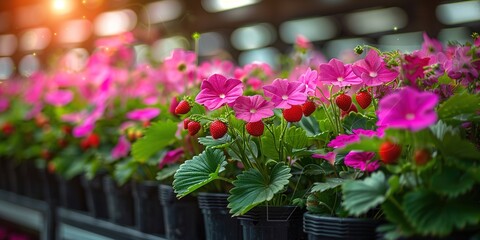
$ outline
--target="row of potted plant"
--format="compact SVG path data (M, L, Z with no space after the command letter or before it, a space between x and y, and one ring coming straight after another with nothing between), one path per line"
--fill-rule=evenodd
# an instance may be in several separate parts
M383 52L371 46L356 47L356 59L332 59L326 62L304 38L298 38L293 55L283 65L281 71L275 71L266 64L254 63L239 68L227 61L213 60L197 64L197 56L192 52L177 49L161 63L138 65L133 62L132 34L97 41L99 49L91 56L85 69L79 72L69 72L61 60L50 72L36 74L26 79L11 79L0 85L1 136L0 153L2 165L17 162L31 163L61 176L64 206L81 209L81 182L87 191L88 207L105 216L105 207L94 207L93 202L107 204L111 220L121 224L133 224L134 212L122 216L122 205L157 205L158 211L143 210L145 215L138 215L136 221L152 225L161 210L157 203L170 204L167 209L195 207L188 195L199 193L199 205L203 208L208 239L224 239L226 234L233 238L255 239L268 238L294 239L311 238L373 238L377 235L390 239L415 236L473 235L479 228L479 136L478 125L480 105L479 88L480 39L474 34L474 43L445 45L425 35L422 48L411 53ZM186 237L166 222L166 236L173 239ZM172 220L180 215L164 213L165 220ZM141 202L138 196L156 196ZM189 216L178 219L180 225Z

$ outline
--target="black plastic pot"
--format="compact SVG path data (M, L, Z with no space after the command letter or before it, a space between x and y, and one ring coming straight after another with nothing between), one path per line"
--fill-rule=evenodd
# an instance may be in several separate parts
M170 240L178 240L182 239L195 240L205 239L205 235L203 225L203 221L201 213L198 207L197 199L189 196L185 197L181 199L177 199L172 187L167 185L159 185L159 194L160 202L163 208L165 226L166 234L166 238Z
M44 182L41 173L42 170L36 167L34 162L32 161L28 161L23 164L24 171L26 172L25 187L25 192L26 196L30 197L35 199L44 200L44 192L43 190L44 186Z
M199 193L198 198L199 206L202 212L204 221L205 229L206 239L211 240L223 240L221 239L238 240L243 239L242 234L242 228L239 221L236 217L232 217L227 207L228 203L227 199L229 195L221 193Z
M8 184L8 175L7 160L3 158L0 158L0 189L3 190L9 190Z
M9 161L8 164L9 174L8 178L9 178L10 187L11 191L17 194L21 195L25 195L25 183L26 173L25 168L22 167L22 164L17 163L14 161Z
M82 185L85 190L85 194L88 213L92 216L96 218L108 219L108 211L106 198L104 188L103 181L103 177L106 175L102 173L103 174L97 174L94 178L90 180L83 176L81 178Z
M377 236L376 229L380 222L372 219L358 218L343 218L320 216L306 212L304 215L304 230L308 235L309 240L343 239L356 239L360 240L375 239Z
M302 232L302 217L304 212L301 208L293 206L284 206L272 207L260 206L252 209L244 215L237 217L240 219L243 231L243 239L254 239L258 240L265 239L285 240L296 239L306 239L306 235Z
M103 178L104 182L104 186L105 194L107 199L108 213L110 221L120 225L133 226L135 225L134 218L134 208L131 183L127 183L122 186L118 186L114 180L108 176Z
M81 177L77 176L71 179L67 180L60 176L58 176L58 181L60 188L60 205L66 208L74 210L85 211L87 210L86 205L85 197L85 193L83 188L81 184Z
M153 181L144 181L146 182L133 183L133 193L135 208L135 220L137 229L143 232L152 234L161 235L165 235L165 228L164 223L163 210L159 200L159 196L158 192L159 190L158 183Z
M50 173L45 169L41 169L40 172L42 180L45 183L43 184L44 200L49 204L54 206L59 205L60 201L60 192L59 188L60 184L59 181L59 177L52 173Z

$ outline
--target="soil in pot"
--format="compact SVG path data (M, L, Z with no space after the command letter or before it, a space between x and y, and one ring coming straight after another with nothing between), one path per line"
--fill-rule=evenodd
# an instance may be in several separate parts
M285 240L296 239L306 239L306 235L302 232L302 217L304 212L301 208L293 206L281 206L277 207L265 206L259 206L252 209L244 215L237 217L240 219L243 231L243 239L254 239L258 240L265 239Z
M158 187L159 183L152 181L144 181L146 182L133 183L133 193L135 208L135 220L137 229L143 232L152 234L161 235L165 235L165 228L164 223L163 210L159 200Z
M86 201L88 213L95 218L108 219L108 211L106 198L104 188L103 182L104 172L96 175L93 179L89 179L83 175L81 178L82 184L85 190Z
M376 229L380 222L376 220L365 218L345 218L329 217L312 214L308 212L304 214L304 230L308 235L309 240L343 239L356 239L360 240L375 239L377 235Z
M86 205L85 196L85 192L81 184L81 177L79 176L74 177L68 180L58 175L58 180L60 188L60 205L66 208L74 210L85 211L87 210Z
M237 217L232 217L227 207L228 203L227 199L229 195L221 193L199 193L198 198L199 206L202 212L205 225L205 229L206 239L211 240L221 240L225 239L234 240L238 240L243 239L242 234L242 228L239 221Z
M198 240L205 239L203 220L196 198L188 196L181 199L177 199L172 187L167 185L159 185L159 194L160 202L163 208L165 226L166 238L170 240L181 240L185 239L192 240Z
M134 226L134 208L131 183L127 183L119 187L111 177L107 176L103 178L104 182L104 186L105 194L107 199L108 213L110 221L116 224L130 226Z

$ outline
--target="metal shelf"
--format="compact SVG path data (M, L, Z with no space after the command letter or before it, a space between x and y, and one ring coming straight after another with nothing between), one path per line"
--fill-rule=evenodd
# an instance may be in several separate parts
M38 232L41 240L53 239L54 227L54 209L50 207L47 203L41 201L18 195L13 193L0 190L0 218L5 220L30 229Z
M72 240L108 240L112 239L117 240L167 240L164 237L143 233L132 228L114 224L105 220L97 219L88 215L85 213L70 210L62 208L57 208L57 239Z

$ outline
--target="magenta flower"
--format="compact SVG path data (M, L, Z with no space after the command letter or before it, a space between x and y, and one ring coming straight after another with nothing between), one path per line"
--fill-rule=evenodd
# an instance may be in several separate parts
M79 125L74 127L73 132L73 136L77 138L84 137L88 135L93 132L95 126L95 122L96 122L93 118L89 117L84 122Z
M253 96L242 96L238 98L235 102L233 106L233 111L234 109L237 118L243 120L247 122L255 122L259 121L263 119L274 115L273 110L273 103L266 101L263 97L259 95Z
M126 114L126 117L131 120L144 121L148 121L154 118L160 114L160 110L156 108L146 108L142 109L138 109L131 111Z
M214 74L207 79L202 82L201 89L200 93L196 96L196 102L205 106L210 110L214 110L219 108L225 104L229 104L235 102L235 100L243 94L243 86L241 81L237 79L228 79L223 76L218 74Z
M379 168L380 165L378 161L371 161L375 155L375 153L371 152L361 152L351 151L345 156L344 161L345 165L353 168L358 169L363 171L372 172Z
M420 58L419 56L413 55L405 55L405 62L402 66L405 72L405 76L411 83L411 85L416 86L416 80L419 78L423 78L425 77L424 68L425 66L429 65L430 58Z
M307 99L307 95L305 92L305 85L299 82L290 82L284 79L275 79L272 84L263 87L265 96L270 97L275 106L275 108L286 109L290 108L293 105L300 105L304 103Z
M386 96L380 100L379 107L377 112L378 118L377 126L385 126L393 128L408 129L413 131L417 131L425 128L433 124L437 121L437 115L435 111L435 107L439 101L438 95L430 92L420 92L411 87L405 87L405 88L395 93Z
M308 69L301 75L300 74L299 78L296 80L301 83L305 86L305 90L307 94L311 94L315 92L316 88L316 83L318 78L318 74L316 70L313 70L313 72L310 68L306 68Z
M179 160L184 153L184 152L183 148L179 148L172 150L168 151L165 155L161 160L158 167L161 169L164 165L168 164L173 163Z
M3 112L9 108L10 104L9 100L6 98L0 98L0 113Z
M302 35L297 35L296 39L295 40L295 44L299 47L304 49L308 49L312 48L312 45L308 38Z
M422 44L422 49L421 51L424 56L427 56L438 53L443 51L443 47L441 42L435 39L431 39L424 31L423 36L424 41Z
M334 139L329 142L327 146L333 148L340 148L345 146L349 144L360 140L360 139L359 135L355 135L340 134Z
M131 146L130 142L127 140L125 136L120 136L122 137L119 137L117 145L112 149L111 154L112 159L116 160L117 159L127 156L130 150Z
M341 87L353 85L357 85L362 83L362 79L353 73L351 64L346 64L337 59L333 58L327 63L321 64L319 67L319 81L327 82L333 85Z
M334 165L336 157L336 153L334 152L329 152L325 154L313 154L312 157L314 158L318 158L323 159L327 161L332 165Z
M364 84L368 86L377 86L389 82L393 80L398 76L398 72L388 69L384 61L375 50L370 50L367 54L365 58L356 62L352 67L353 72L359 77L363 80Z
M64 106L71 102L73 98L73 93L69 90L58 90L56 91L50 92L45 95L45 101L49 104L51 105L61 107L59 106Z

